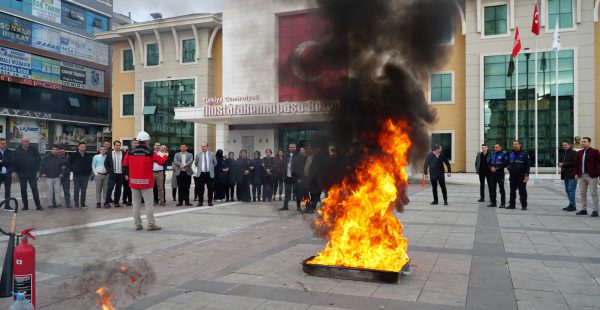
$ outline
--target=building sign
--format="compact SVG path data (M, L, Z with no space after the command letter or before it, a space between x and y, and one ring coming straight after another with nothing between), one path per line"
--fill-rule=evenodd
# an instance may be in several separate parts
M92 51L94 45L92 41L80 36L64 32L61 32L61 54L81 59L88 61L93 61L93 49Z
M55 128L54 139L54 143L61 144L65 144L71 146L77 146L80 142L84 142L90 146L95 145L98 141L98 137L97 133L102 129L95 126L79 126L71 124L58 124Z
M32 29L32 40L31 45L32 47L41 49L57 53L61 53L61 31L41 25L37 24L33 24Z
M20 84L32 86L46 88L51 89L62 90L62 85L55 84L47 82L34 80L30 79L26 79L5 75L1 75L0 73L0 81L4 81L7 82Z
M93 62L96 63L108 66L109 62L109 46L106 44L99 42L91 41L90 44L93 44Z
M17 17L8 15L0 12L0 40L12 42L29 46L31 45L32 25L31 21L24 20Z
M31 143L39 144L43 144L43 147L39 148L45 151L48 139L48 122L41 120L36 120L17 118L9 118L9 133L8 137L10 142L16 143L20 142L21 138L26 136L30 138Z
M218 97L204 97L203 100L206 104L213 104L220 103L218 104L227 103L237 103L255 101L259 101L261 98L259 94L255 95L236 96Z
M57 60L47 58L35 55L32 55L32 66L31 75L33 80L41 81L56 84L61 86L61 62Z
M70 87L79 88L85 88L86 80L86 68L83 66L66 62L61 62L61 68L60 73L62 85Z
M311 100L310 101L298 102L288 102L268 104L236 104L216 106L208 105L204 105L204 117L220 117L243 116L263 116L286 115L309 114L316 114L333 112L339 109L339 102L326 102Z
M14 50L3 47L0 47L0 74L26 79L31 79L31 55L27 53Z
M61 23L61 0L32 0L32 15L59 24Z
M104 90L104 71L89 68L85 68L86 78L86 82L84 86L84 89L92 91L101 92L105 91Z
M62 24L78 29L85 29L85 10L77 6L75 6L65 2L66 3L62 3Z

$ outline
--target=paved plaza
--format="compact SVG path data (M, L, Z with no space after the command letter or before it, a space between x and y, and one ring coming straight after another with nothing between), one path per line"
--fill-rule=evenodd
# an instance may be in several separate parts
M302 273L301 261L317 253L323 246L323 242L313 237L309 226L310 218L293 211L276 211L281 203L223 203L210 207L177 209L172 201L163 209L157 207L157 223L164 228L160 232L134 231L128 208L120 210L91 208L87 210L60 209L42 212L28 211L19 214L19 230L29 224L43 227L34 243L37 249L37 309L98 309L94 295L82 293L77 281L102 263L134 257L148 261L156 280L134 298L118 290L114 292L113 303L117 309L141 310L182 309L508 309L600 309L600 219L561 211L567 202L561 186L530 186L529 211L486 208L487 203L477 203L479 188L475 185L449 185L450 206L430 206L431 188L421 189L419 185L411 185L409 191L411 202L404 214L398 214L409 242L409 255L417 268L412 275L403 277L397 285L369 283L311 277ZM0 213L2 228L6 227L10 213ZM0 300L0 308L5 309L10 300ZM0 255L4 255L5 241L0 246Z

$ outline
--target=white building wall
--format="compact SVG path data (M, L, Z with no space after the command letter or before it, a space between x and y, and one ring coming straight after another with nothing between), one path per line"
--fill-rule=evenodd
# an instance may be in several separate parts
M233 130L229 131L229 137L227 143L226 152L232 151L235 152L237 158L239 152L242 148L242 137L245 136L250 137L254 137L254 150L257 150L261 152L261 156L264 156L264 151L268 148L274 150L275 140L275 129L253 129L251 130Z
M506 37L487 39L482 39L482 33L477 31L477 0L467 0L465 11L467 29L466 44L466 146L467 153L466 160L467 171L473 172L475 155L483 142L483 76L482 56L501 53L511 54L515 32L512 28ZM562 49L573 49L575 53L575 113L576 125L574 129L575 135L590 136L594 142L595 122L594 85L595 81L594 42L593 1L573 1L581 4L581 23L577 23L576 15L577 9L575 7L574 22L576 30L561 32L561 39ZM535 35L531 33L531 28L534 2L515 0L514 5L515 12L510 11L510 1L504 1L509 6L508 19L510 24L511 14L515 13L515 26L519 26L522 49L529 48L531 52L535 51ZM552 48L553 30L542 26L541 32L538 38L538 50L548 50ZM481 24L483 31L483 8L486 3L502 3L503 1L493 0L481 0L480 12ZM540 15L545 21L547 12L543 10L548 6L540 5Z

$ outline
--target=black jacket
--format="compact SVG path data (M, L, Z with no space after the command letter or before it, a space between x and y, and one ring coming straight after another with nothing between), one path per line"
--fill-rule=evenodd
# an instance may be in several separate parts
M239 157L236 161L237 169L236 168L237 182L239 184L249 184L250 180L251 174L245 174L243 173L247 170L251 170L249 169L250 165L250 160L247 158L243 158Z
M494 172L498 175L504 175L505 173L504 169L507 167L508 161L506 154L502 151L498 152L493 152L489 153L488 160L488 164L489 168L495 167L496 168L496 172Z
M60 154L59 156L61 168L61 172L63 175L64 176L69 177L71 171L70 168L69 159L69 155L65 153L65 157L60 157Z
M224 158L220 157L216 157L217 163L217 164L214 168L214 182L220 184L227 184L228 182L228 173L222 170L229 168L229 163Z
M92 163L93 155L89 153L85 153L83 156L78 152L70 155L69 162L71 170L74 176L78 176L82 177L85 176L89 176L92 172L92 166L91 168Z
M12 150L6 149L3 155L0 152L0 158L2 161L0 164L0 172L4 166L6 169L6 174L10 175L14 169L13 167L13 163L11 162L15 159L13 157L14 153Z
M44 175L48 178L58 178L61 173L61 165L62 161L59 156L54 156L51 154L47 154L43 159L40 166L40 175Z
M256 185L261 185L263 182L263 178L264 174L263 165L262 159L258 158L258 159L254 158L250 160L250 167L254 167L251 171L251 184Z
M303 157L298 153L294 153L294 154L291 158L291 171L292 179L296 180L300 179L303 173L304 161ZM288 177L287 176L288 165L290 161L290 153L289 153L285 155L282 168L282 176L284 179Z
M107 155L105 159L104 164L105 168L109 174L114 174L115 169L113 157L113 152L112 150L108 152L107 151ZM124 174L124 172L122 164L126 153L122 151L121 152L121 174Z
M228 181L228 185L235 185L237 181L237 162L233 159L229 159L228 157L225 161L227 166L229 169L226 176Z
M265 184L267 184L277 180L275 177L276 174L275 169L275 158L273 157L264 157L263 160L263 167L264 171L263 179ZM270 175L266 173L268 168L270 172Z
M427 157L424 164L423 170L425 175L430 174L430 178L433 179L441 177L444 177L444 164L447 168L447 173L451 173L451 166L449 161L444 154L440 154L438 158L432 151Z
M528 152L523 150L518 151L512 151L508 156L508 170L511 175L528 176L530 171L530 160Z
M38 172L40 166L41 158L37 150L30 145L26 151L20 144L15 151L13 155L13 163L14 171L18 173L27 173L34 174Z
M577 164L577 152L570 147L567 151L563 151L559 156L559 162L564 164L561 170L561 180L574 179L576 174Z

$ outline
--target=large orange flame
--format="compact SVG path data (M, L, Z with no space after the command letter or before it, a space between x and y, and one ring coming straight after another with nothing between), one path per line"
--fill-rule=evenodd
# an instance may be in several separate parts
M328 197L323 200L323 207L319 211L319 218L315 222L316 226L327 230L328 242L324 250L308 263L323 265L352 267L399 272L409 260L407 253L407 241L402 234L403 226L393 214L394 204L398 203L397 199L402 200L401 205L407 202L406 191L408 180L405 168L408 163L408 151L411 145L407 131L409 127L405 121L395 122L388 120L377 140L384 153L370 155L356 167L355 179L345 178L341 184L333 186L328 192Z
M109 288L106 287L102 287L96 291L96 295L97 293L99 295L98 304L102 309L103 310L116 310L116 308L112 306L111 301L113 295Z

